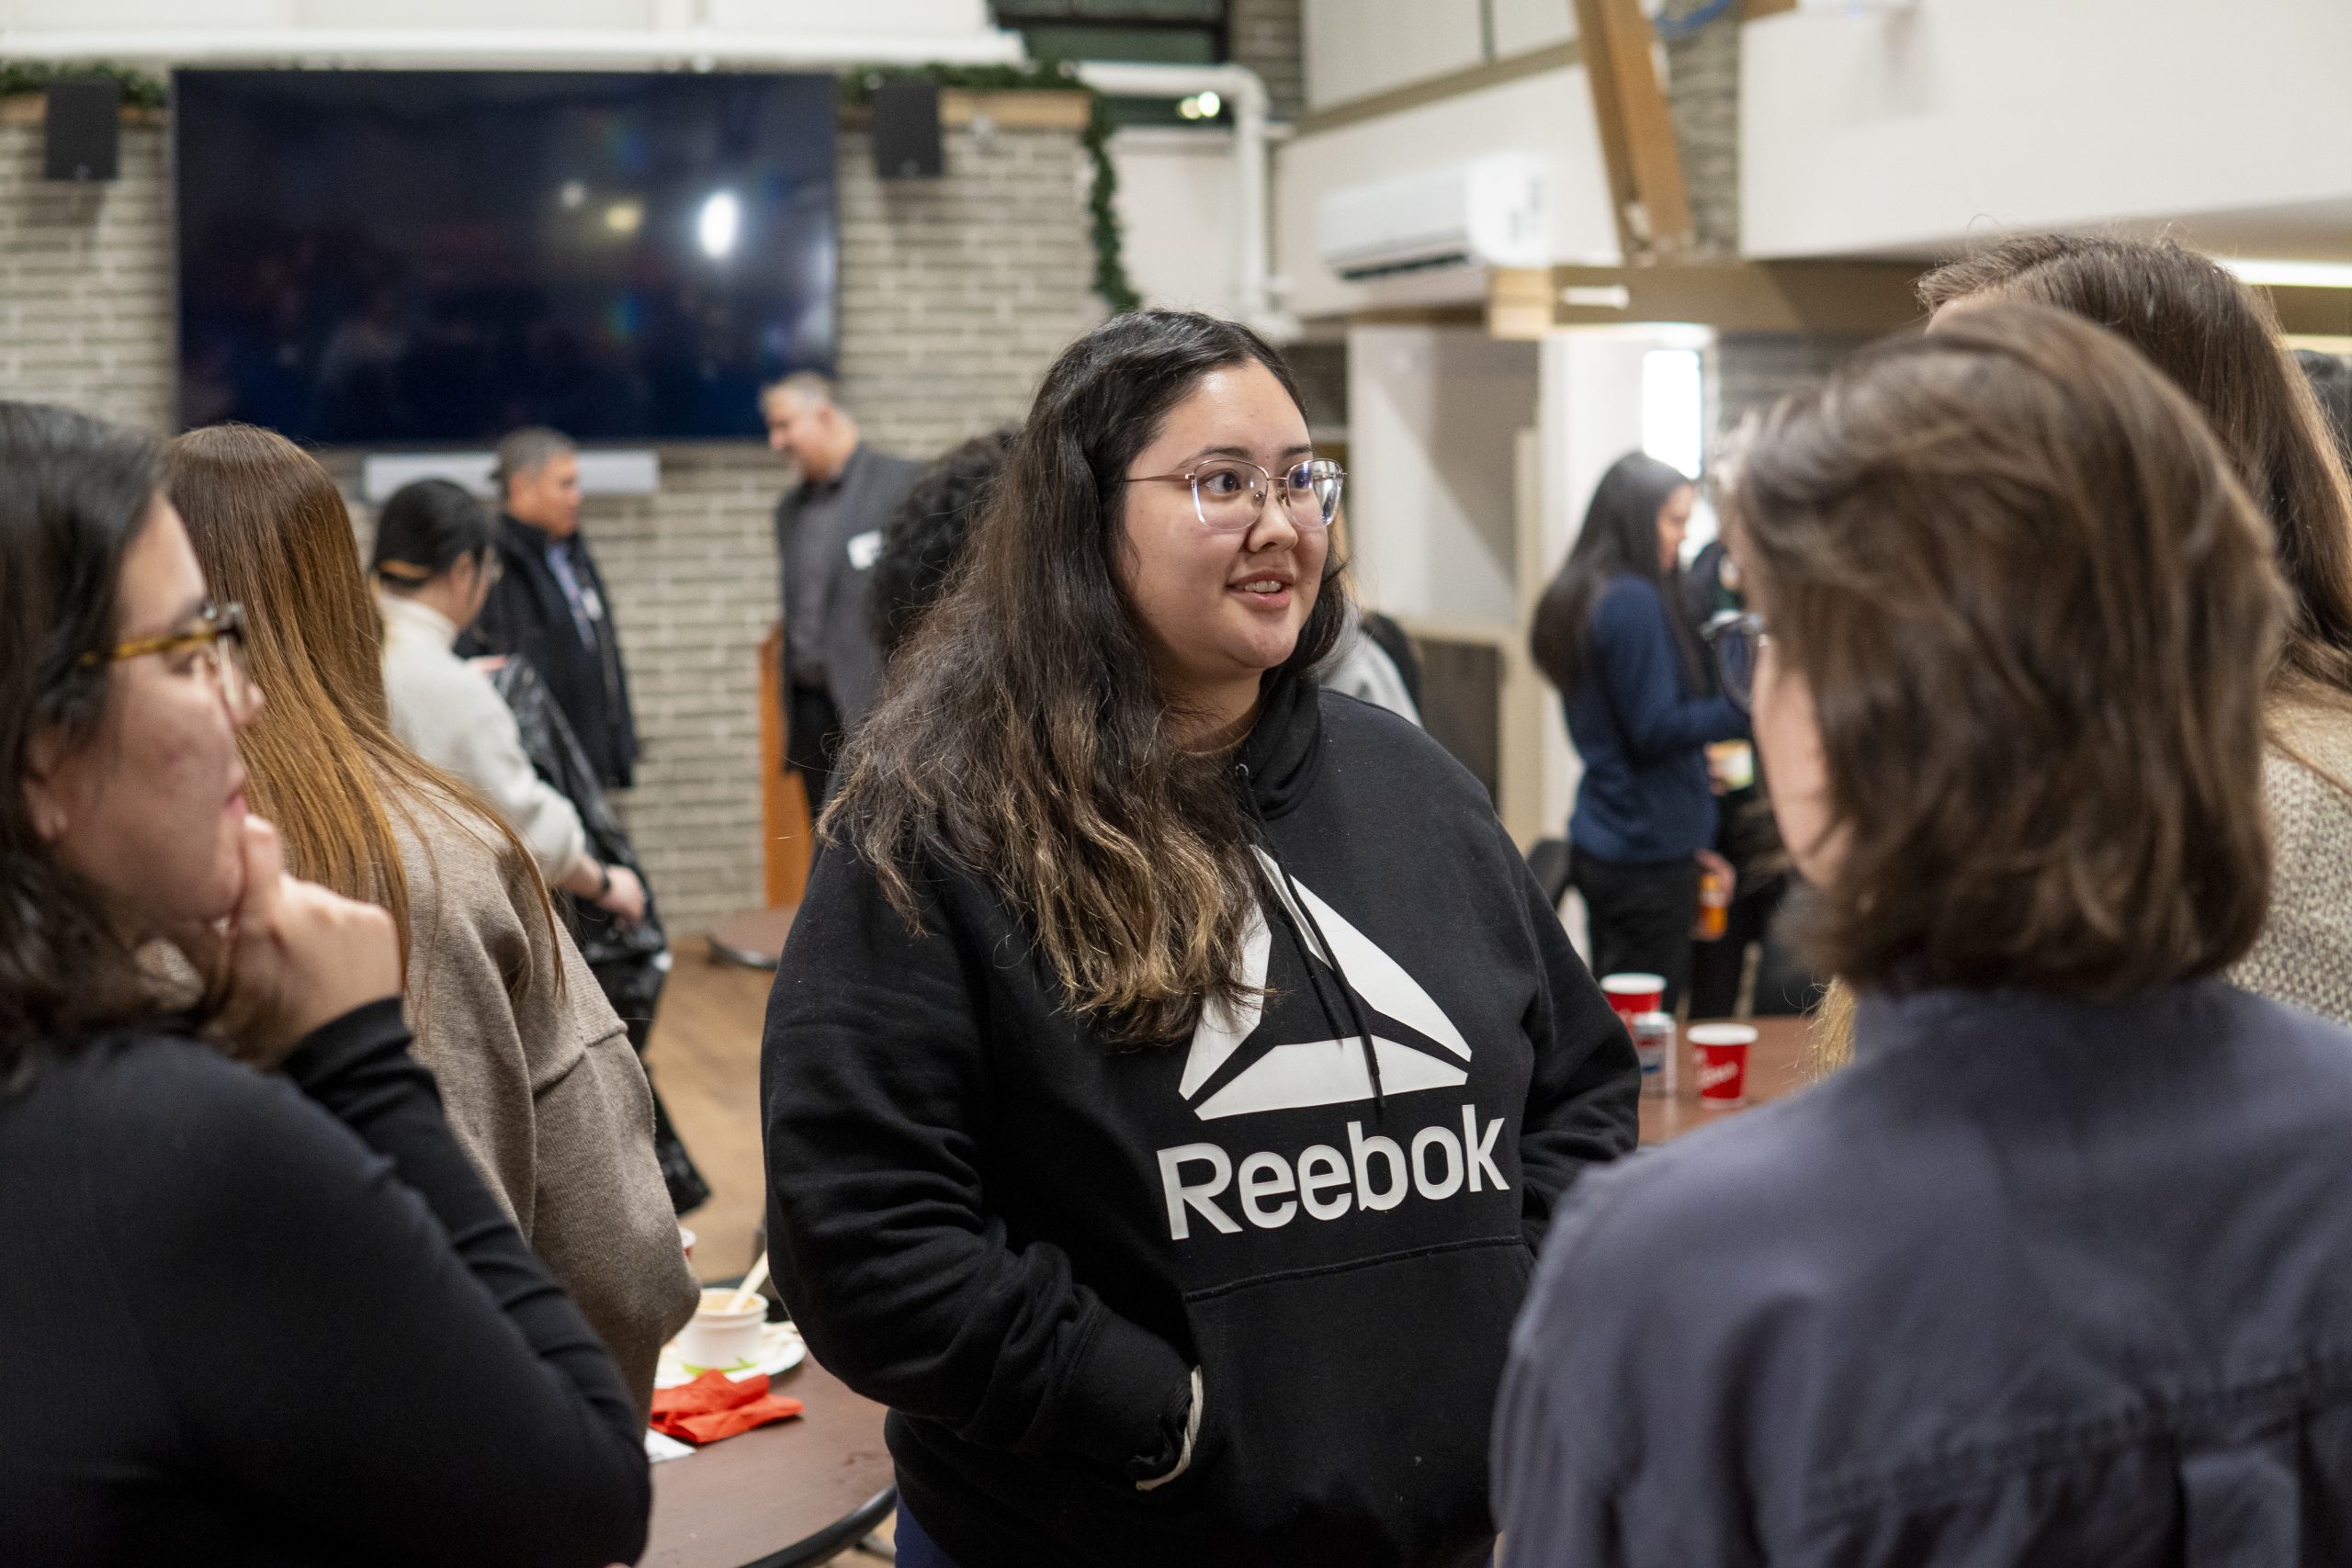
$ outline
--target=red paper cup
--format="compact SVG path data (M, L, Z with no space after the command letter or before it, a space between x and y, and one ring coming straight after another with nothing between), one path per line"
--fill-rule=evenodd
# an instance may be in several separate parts
M1747 1101L1746 1078L1751 1049L1758 1035L1752 1026L1732 1023L1692 1024L1684 1032L1695 1056L1700 1100L1712 1107L1737 1106Z
M1645 1013L1661 1010L1666 985L1663 977L1653 974L1622 973L1604 976L1600 984L1609 1003L1630 1031L1634 1018Z

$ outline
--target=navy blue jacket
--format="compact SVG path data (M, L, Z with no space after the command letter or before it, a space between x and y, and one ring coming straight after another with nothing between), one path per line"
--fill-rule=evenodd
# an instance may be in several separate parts
M1747 735L1747 718L1724 697L1691 695L1666 602L1653 584L1629 573L1608 582L1590 610L1585 669L1565 705L1567 727L1585 768L1568 832L1572 843L1602 861L1636 863L1684 860L1714 843L1718 814L1705 763L1704 744Z
M2030 1563L2132 1568L2256 1568L2352 1562L2352 1033L2208 980L2106 1006L2010 994L1941 992L1862 1003L1855 1065L1808 1092L1585 1179L1562 1207L1519 1327L1498 1412L1495 1489L1508 1568L1547 1564L1992 1568Z

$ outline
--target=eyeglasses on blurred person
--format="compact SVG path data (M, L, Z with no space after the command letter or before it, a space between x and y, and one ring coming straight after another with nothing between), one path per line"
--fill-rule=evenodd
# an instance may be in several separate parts
M0 748L12 774L0 801L0 1562L52 1563L169 1560L611 1563L641 1550L650 1502L639 1417L608 1357L460 1153L401 1019L400 937L387 914L285 874L276 830L248 812L240 739L269 710L242 680L234 605L219 606L146 436L51 406L0 402ZM210 984L191 998L157 955L173 943Z
M1801 1097L1593 1177L1570 1196L1516 1337L1497 1427L1497 1496L1509 1562L1894 1564L2181 1563L2221 1550L2247 1561L2334 1562L2352 1554L2352 1388L2338 1374L2335 1326L2352 1315L2352 1034L2223 982L2263 925L2271 858L2260 794L2266 677L2290 615L2267 521L2193 405L2130 346L2071 313L1994 300L1868 351L1767 416L1733 467L1724 502L1733 551L1770 634L1753 666L1756 730L1785 840L1808 885L1800 928L1810 957L1860 996L1853 1065Z

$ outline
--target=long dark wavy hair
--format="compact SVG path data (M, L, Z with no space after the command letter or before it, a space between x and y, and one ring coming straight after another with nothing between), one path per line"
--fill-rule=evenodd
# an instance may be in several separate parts
M1150 668L1136 612L1119 581L1125 475L1170 412L1214 369L1261 365L1298 400L1295 381L1277 353L1249 328L1196 313L1144 310L1117 317L1076 341L1052 367L993 487L964 569L893 665L887 697L848 743L844 782L822 819L826 838L862 855L910 925L920 922L913 880L928 865L952 866L981 878L1029 924L1071 1008L1115 1046L1166 1043L1188 1033L1210 998L1238 998L1242 933L1260 893L1245 804L1222 757L1185 754L1171 737L1171 704ZM1335 645L1346 605L1340 567L1334 558L1283 673L1301 677Z
M88 744L99 730L110 696L110 666L82 664L84 654L103 654L119 641L118 589L124 557L150 520L159 491L157 448L139 432L54 407L0 401L0 749L10 784L0 791L0 1089L18 1088L46 1057L112 1028L144 1019L159 1010L132 952L110 920L100 891L59 862L35 828L23 785L36 736L54 733L69 747Z
M1654 584L1664 603L1682 657L1686 682L1694 682L1700 671L1696 647L1679 610L1679 595L1658 560L1657 514L1678 490L1692 487L1692 480L1669 465L1641 453L1630 453L1615 461L1599 481L1574 546L1537 605L1529 640L1535 663L1564 696L1573 694L1586 670L1591 610L1613 578L1630 574Z
M1917 294L1932 310L1972 298L2007 298L2042 302L2089 319L2131 343L2198 404L2255 500L2266 508L2275 532L2277 557L2295 600L2290 633L2273 672L2274 685L2352 703L2352 483L2312 389L2291 356L2267 301L2215 262L2176 243L2094 235L2030 234L2006 239L1925 276Z

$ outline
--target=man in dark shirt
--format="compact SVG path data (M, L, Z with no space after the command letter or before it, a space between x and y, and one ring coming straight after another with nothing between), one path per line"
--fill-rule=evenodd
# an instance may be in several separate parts
M881 547L881 532L921 471L920 463L876 452L864 443L855 419L835 401L831 381L814 372L800 372L766 388L761 400L771 448L797 464L800 480L777 503L775 528L782 579L787 762L803 776L812 812L820 807L829 788L831 772L842 735L864 716L880 695L884 665L869 617L869 574Z
M460 647L460 652L522 656L537 669L605 786L616 789L631 784L638 746L621 650L600 573L579 530L581 499L577 450L568 438L550 429L528 428L510 434L499 444L496 477L503 499L498 547L503 573Z

